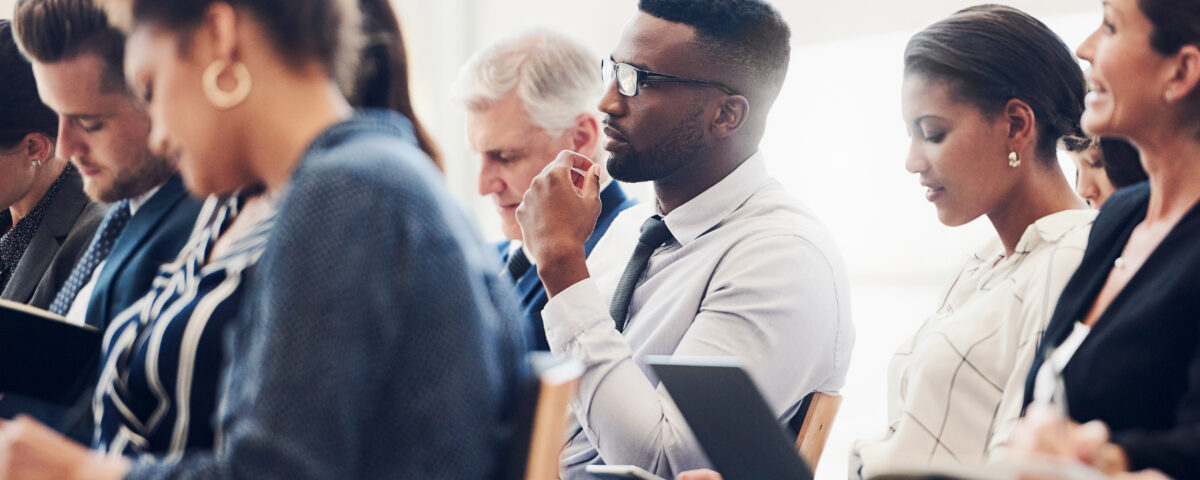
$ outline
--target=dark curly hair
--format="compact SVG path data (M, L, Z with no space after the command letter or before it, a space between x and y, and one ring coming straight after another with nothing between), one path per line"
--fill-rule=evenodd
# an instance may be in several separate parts
M770 103L778 95L786 76L790 59L790 29L777 10L762 0L640 0L638 10L655 17L693 27L696 32L698 46L711 60L714 74L729 76L720 80L740 91L765 97L760 99Z

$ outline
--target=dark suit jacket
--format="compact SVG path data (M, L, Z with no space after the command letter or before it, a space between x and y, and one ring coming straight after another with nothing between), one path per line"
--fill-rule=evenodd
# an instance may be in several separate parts
M161 265L175 259L190 235L202 204L189 197L178 174L171 178L137 210L115 242L97 280L87 312L87 323L103 332L111 319L146 294ZM64 389L64 401L75 398L75 404L53 404L30 398L10 395L0 400L0 417L9 418L20 412L29 415L82 443L90 443L92 434L90 407L91 392L96 380L96 375L90 375L81 383Z
M78 171L71 169L45 213L43 219L0 297L44 309L49 307L61 286L65 283L78 260L89 246L92 236L105 215L106 206L90 200L82 190L82 179Z
M523 315L530 321L534 349L549 351L541 312L549 300L537 272L536 264L519 279L513 279ZM601 193L602 208L593 231L585 244L585 255L589 255L597 243L620 212L636 204L637 200L626 195L617 181L612 181ZM512 241L503 241L496 244L501 257L501 269L507 262Z
M1136 274L1105 310L1063 371L1069 415L1079 423L1100 419L1112 428L1114 443L1124 448L1133 469L1156 468L1175 478L1200 478L1200 242L1200 206L1193 206L1157 247ZM1030 402L1036 373L1042 364L1047 350L1064 342L1076 322L1086 316L1136 225L1146 217L1150 188L1144 183L1119 191L1106 202L1094 224L1082 262L1063 291L1026 382L1025 404Z
M16 301L44 309L49 307L61 286L68 278L79 258L83 255L106 212L106 206L92 201L83 192L81 175L72 168L47 209L44 217L0 298ZM59 420L69 409L63 405L52 405L42 401L17 395L5 395L0 401L0 418L10 418L19 413L28 414L55 427ZM82 433L73 436L76 440L85 441L90 439Z
M114 317L147 293L162 264L175 260L194 228L202 203L188 196L180 177L177 173L169 179L150 199L138 209L117 239L97 279L87 311L87 323L103 331Z

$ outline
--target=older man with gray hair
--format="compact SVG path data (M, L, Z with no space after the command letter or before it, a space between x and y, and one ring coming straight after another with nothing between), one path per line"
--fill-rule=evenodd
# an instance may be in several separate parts
M532 324L537 350L549 350L540 313L548 299L537 272L537 267L522 247L522 234L514 213L533 180L562 150L569 150L584 155L599 163L601 122L595 107L604 91L599 72L599 58L577 41L562 34L544 29L533 29L505 38L476 53L462 69L453 88L453 98L466 112L466 131L470 148L478 157L480 166L478 188L480 195L491 197L501 218L501 227L507 239L497 245L504 263L500 275L510 277L515 285L524 312ZM592 258L591 252L619 212L637 202L626 195L618 183L609 179L602 163L598 169L602 176L602 211L584 248L592 271L620 276L626 258Z

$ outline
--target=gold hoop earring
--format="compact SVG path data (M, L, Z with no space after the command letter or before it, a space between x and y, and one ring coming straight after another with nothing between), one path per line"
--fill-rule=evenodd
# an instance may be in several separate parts
M248 69L240 62L229 63L224 60L218 59L212 62L205 70L202 76L202 86L206 97L213 106L219 109L230 109L242 103L250 93L252 86L252 82ZM222 90L218 84L218 78L228 67L236 82L234 89L228 92Z
M1008 156L1008 165L1012 168L1018 168L1021 162L1020 156L1017 152L1013 151Z

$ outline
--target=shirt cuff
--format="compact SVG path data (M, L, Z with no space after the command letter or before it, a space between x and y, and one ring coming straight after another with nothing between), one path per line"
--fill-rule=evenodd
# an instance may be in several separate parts
M543 309L542 316L548 342L553 352L562 353L568 351L568 346L587 330L605 324L612 327L612 322L607 305L601 298L601 294L593 279L588 278L574 284L550 299Z

